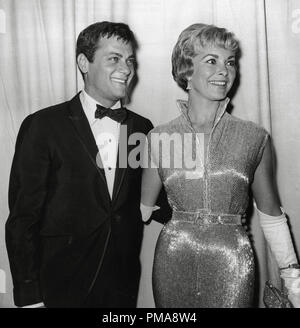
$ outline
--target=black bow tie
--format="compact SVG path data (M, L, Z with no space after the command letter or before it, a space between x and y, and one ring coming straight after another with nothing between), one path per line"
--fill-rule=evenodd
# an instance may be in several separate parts
M106 116L120 123L121 123L125 120L127 116L127 112L125 108L120 108L112 110L111 108L107 108L97 104L97 108L95 112L95 118L97 118L101 119Z

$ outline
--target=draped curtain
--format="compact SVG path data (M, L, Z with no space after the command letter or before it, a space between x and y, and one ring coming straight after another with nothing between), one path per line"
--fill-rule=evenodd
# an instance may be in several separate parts
M164 123L179 115L174 100L186 97L173 80L171 74L171 52L179 34L185 27L196 22L213 24L232 30L240 41L242 50L239 84L232 100L233 108L232 114L241 118L253 121L265 127L271 133L274 149L274 163L281 202L287 213L296 245L300 248L300 221L298 217L300 210L300 155L298 151L300 143L300 112L299 108L300 100L299 84L300 76L299 54L300 50L300 0L108 0L0 0L0 155L0 307L13 307L12 285L4 237L4 226L8 216L8 205L7 196L9 176L17 133L22 121L27 115L40 109L69 99L83 87L82 79L76 67L75 50L76 38L82 29L93 22L106 20L127 22L135 33L140 46L137 54L138 62L138 82L131 97L129 108L151 119L154 125ZM273 257L266 247L255 212L249 218L251 238L256 253L258 282L256 292L257 306L262 306L261 297L264 281L270 277L277 285L279 281ZM138 303L139 307L154 307L151 285L151 273L155 242L162 227L159 223L153 222L145 228L141 255L142 273Z

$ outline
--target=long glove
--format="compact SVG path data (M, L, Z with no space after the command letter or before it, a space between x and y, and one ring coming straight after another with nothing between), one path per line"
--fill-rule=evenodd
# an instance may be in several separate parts
M255 205L263 232L266 239L273 253L278 264L279 268L283 268L287 267L291 264L297 263L297 259L291 237L288 225L287 224L287 219L281 207L282 215L278 216L271 216L264 213L259 210Z
M300 307L300 269L290 268L290 264L298 264L291 237L285 214L281 207L282 215L278 216L271 216L259 211L255 204L254 204L259 217L261 226L265 237L277 262L280 269L280 277L284 280L284 285L288 292L288 296L293 305L298 308Z

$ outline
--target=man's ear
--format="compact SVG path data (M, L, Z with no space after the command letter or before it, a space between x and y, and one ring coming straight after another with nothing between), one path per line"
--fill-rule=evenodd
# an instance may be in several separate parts
M88 72L89 64L89 62L86 56L82 53L80 53L77 57L77 64L82 73L84 74Z

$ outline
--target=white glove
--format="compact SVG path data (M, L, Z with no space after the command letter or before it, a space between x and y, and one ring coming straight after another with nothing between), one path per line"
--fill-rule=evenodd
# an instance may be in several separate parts
M278 216L271 216L259 211L255 203L254 205L259 217L261 226L265 237L274 255L278 265L283 270L280 270L280 277L284 280L284 285L287 290L289 299L295 308L300 308L300 269L288 268L289 264L297 264L297 258L294 249L288 225L287 224L287 219L282 208L281 207L282 215Z
M158 206L147 206L141 203L140 204L140 208L142 216L142 220L145 222L147 222L150 218L152 214L153 211L160 209L160 207Z
M284 281L284 285L288 292L288 297L289 299L292 303L295 308L300 308L300 269L290 268L285 269L281 270L280 276Z
M282 215L278 216L271 216L266 214L259 211L255 204L254 204L259 217L261 226L265 237L277 262L279 268L289 267L289 264L298 263L297 260L292 241L288 225L287 224L287 219L284 212L281 207Z

